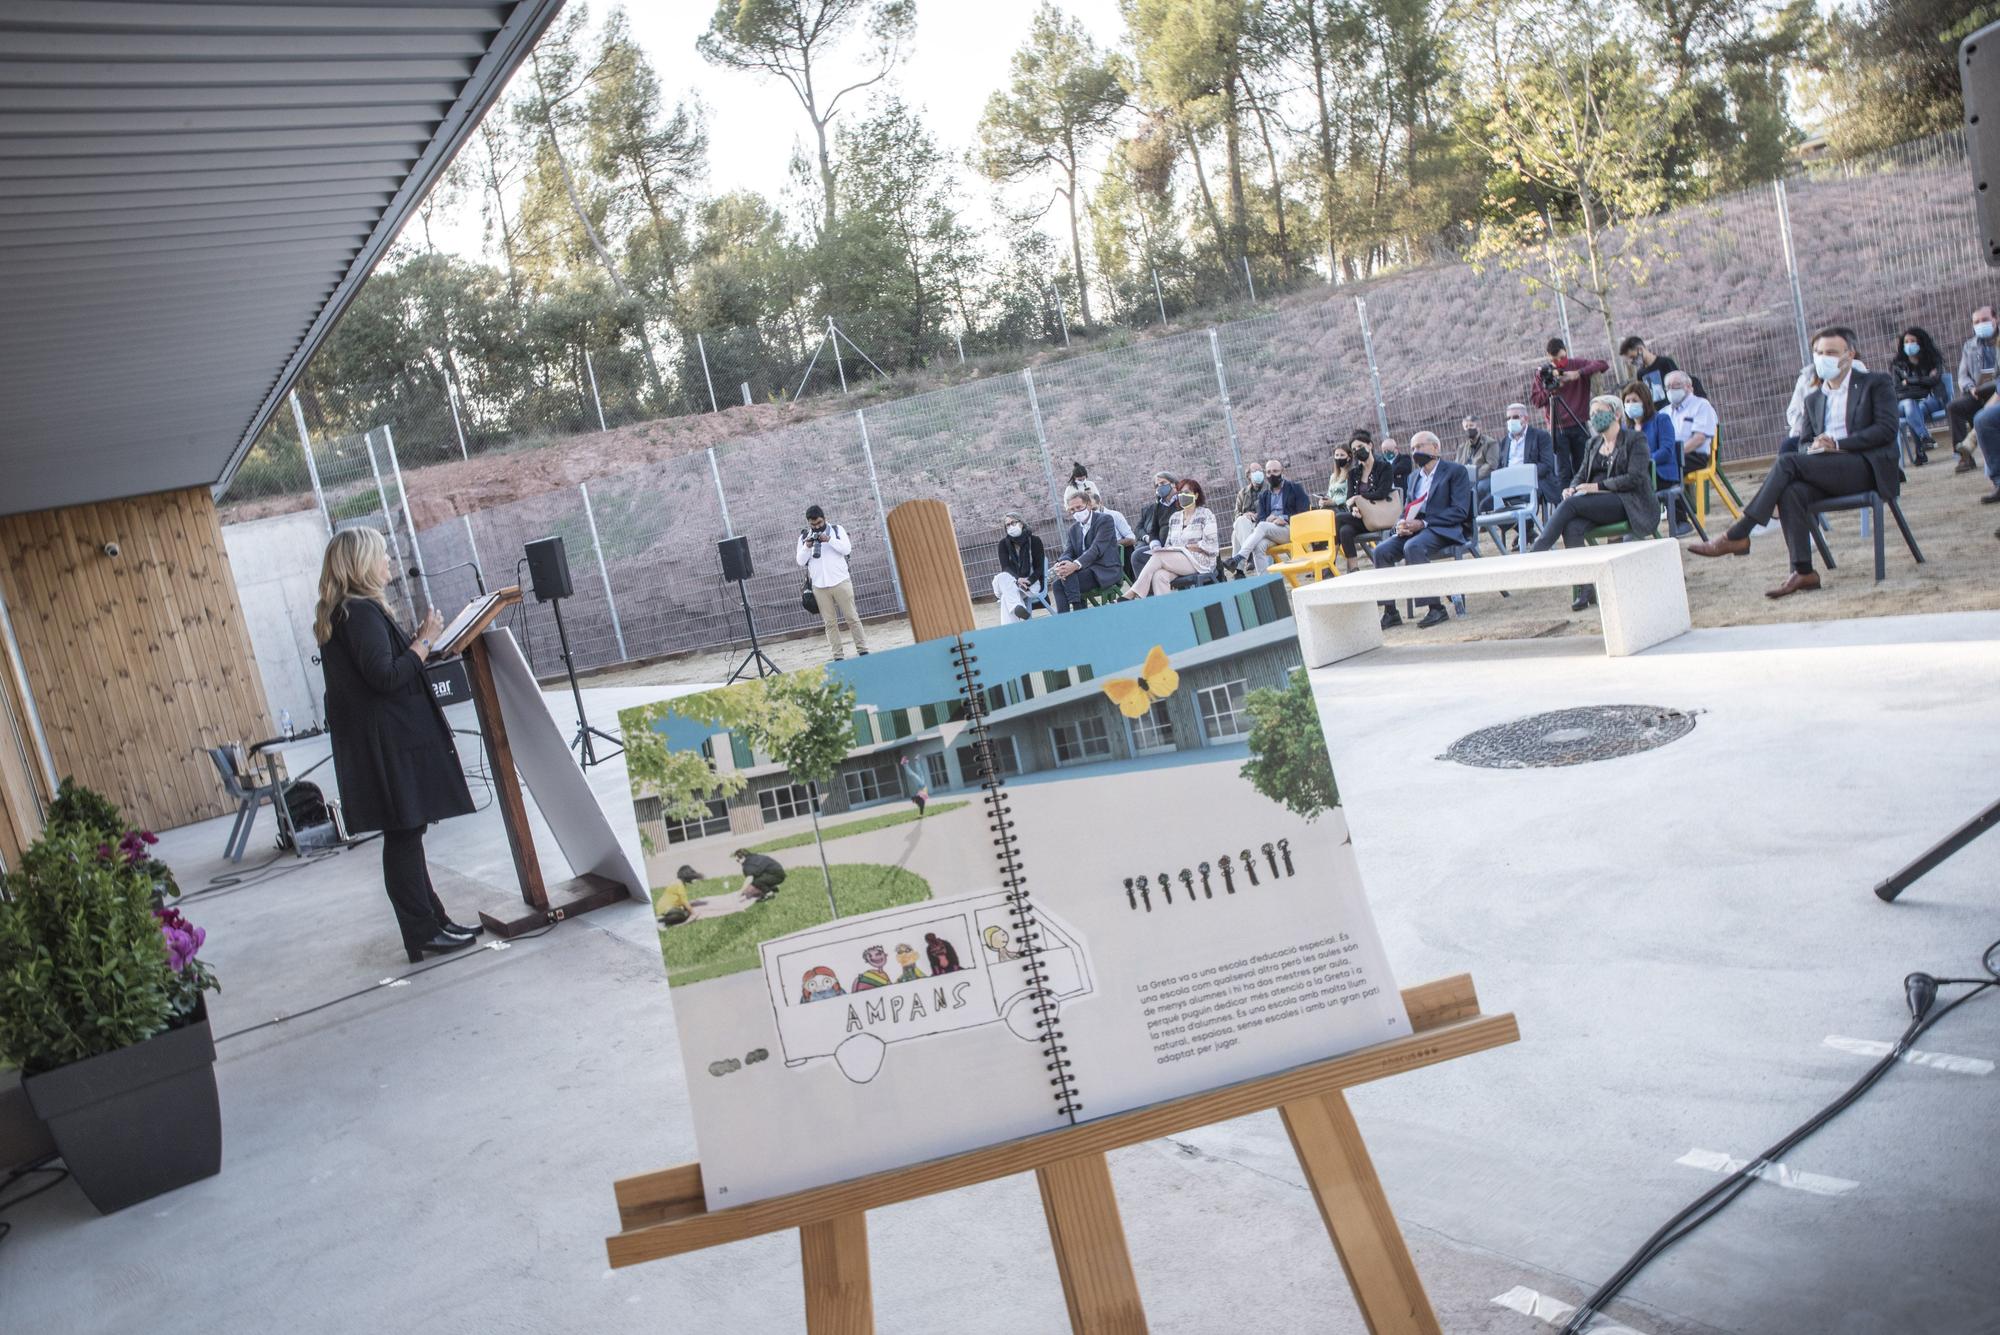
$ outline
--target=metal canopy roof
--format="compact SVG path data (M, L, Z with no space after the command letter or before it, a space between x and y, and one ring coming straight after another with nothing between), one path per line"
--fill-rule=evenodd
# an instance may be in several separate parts
M341 311L561 6L561 0L367 0L339 5L293 0L198 3L152 0L0 0L0 514L191 486L223 486Z

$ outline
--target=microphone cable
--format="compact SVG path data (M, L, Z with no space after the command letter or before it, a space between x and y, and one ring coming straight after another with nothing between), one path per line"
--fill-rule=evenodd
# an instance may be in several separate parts
M1981 956L1986 978L1936 978L1918 972L1905 978L1906 997L1913 1019L1891 1050L1839 1096L1790 1133L1734 1171L1668 1220L1601 1286L1568 1317L1560 1335L1581 1335L1603 1308L1649 1263L1708 1221L1744 1192L1759 1174L1854 1103L1906 1054L1920 1035L1959 1006L2000 983L2000 940L1994 941ZM1972 990L1936 1008L1937 988L1946 985L1969 985Z

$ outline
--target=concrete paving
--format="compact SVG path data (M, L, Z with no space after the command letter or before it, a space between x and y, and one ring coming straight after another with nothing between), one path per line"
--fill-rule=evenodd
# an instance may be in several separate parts
M1715 1174L1676 1162L1697 1150L1746 1158L1819 1107L1867 1066L1844 1040L1892 1040L1902 1027L1901 976L1912 969L1965 975L2000 928L2000 837L1988 836L1887 907L1868 886L1993 798L2000 719L2000 613L1699 630L1640 656L1608 661L1589 639L1426 646L1415 632L1315 676L1362 868L1401 983L1469 970L1488 1008L1520 1015L1522 1043L1355 1091L1351 1098L1445 1329L1520 1335L1550 1327L1492 1301L1513 1290L1574 1303ZM0 1247L0 1332L591 1332L801 1329L797 1242L781 1235L612 1273L600 1241L615 1225L611 1180L695 1158L664 974L647 909L632 902L406 976L372 844L313 863L281 861L214 889L226 820L164 837L227 990L215 999L226 1160L221 1176L104 1219L69 1185L7 1212L16 1229ZM1764 1183L1642 1276L1613 1314L1639 1333L2000 1331L1996 1140L2000 997L1983 997L1943 1021L1918 1047L1972 1062L1905 1066L1787 1161L1813 1191ZM1150 1322L1157 1331L1362 1330L1279 1121L1264 1114L1118 1153L1111 1160ZM885 1332L1055 1332L1068 1324L1031 1177L872 1214L877 1325ZM1555 770L1478 771L1435 758L1463 733L1548 708L1634 702L1703 711L1692 734L1648 754ZM495 811L437 826L429 841L440 892L458 916L516 892ZM617 827L637 846L621 764L589 774ZM589 691L593 721L614 730L616 709L657 693L644 687Z

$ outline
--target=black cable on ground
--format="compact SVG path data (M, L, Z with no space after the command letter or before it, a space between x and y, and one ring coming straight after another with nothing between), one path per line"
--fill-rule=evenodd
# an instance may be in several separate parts
M12 1169L0 1182L0 1192L4 1192L17 1182L32 1174L51 1174L50 1179L38 1186L17 1196L0 1202L0 1214L57 1186L70 1176L67 1167L50 1165L57 1155L49 1154L31 1164ZM12 1230L11 1223L0 1219L0 1240L4 1240Z
M1988 978L1950 978L1929 980L1935 985L1970 985L1972 990L1942 1006L1933 1006L1914 1018L1891 1050L1838 1097L1796 1129L1727 1176L1663 1224L1604 1284L1571 1314L1560 1335L1581 1335L1609 1301L1627 1286L1646 1265L1719 1213L1754 1182L1758 1173L1812 1135L1855 1102L1906 1054L1919 1036L1958 1007L1991 988L2000 987L2000 941L1995 941L1981 956Z

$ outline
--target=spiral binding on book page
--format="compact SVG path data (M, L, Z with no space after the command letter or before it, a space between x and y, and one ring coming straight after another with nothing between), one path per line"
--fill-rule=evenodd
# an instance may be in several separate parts
M978 767L978 774L1014 926L1014 938L1027 970L1034 995L1030 1001L1040 1035L1050 1086L1060 1115L1074 1123L1083 1108L1055 1002L1042 959L1042 937L1020 865L1013 822L991 738L986 728L987 702L979 680L976 655L962 637L954 639L954 651Z

